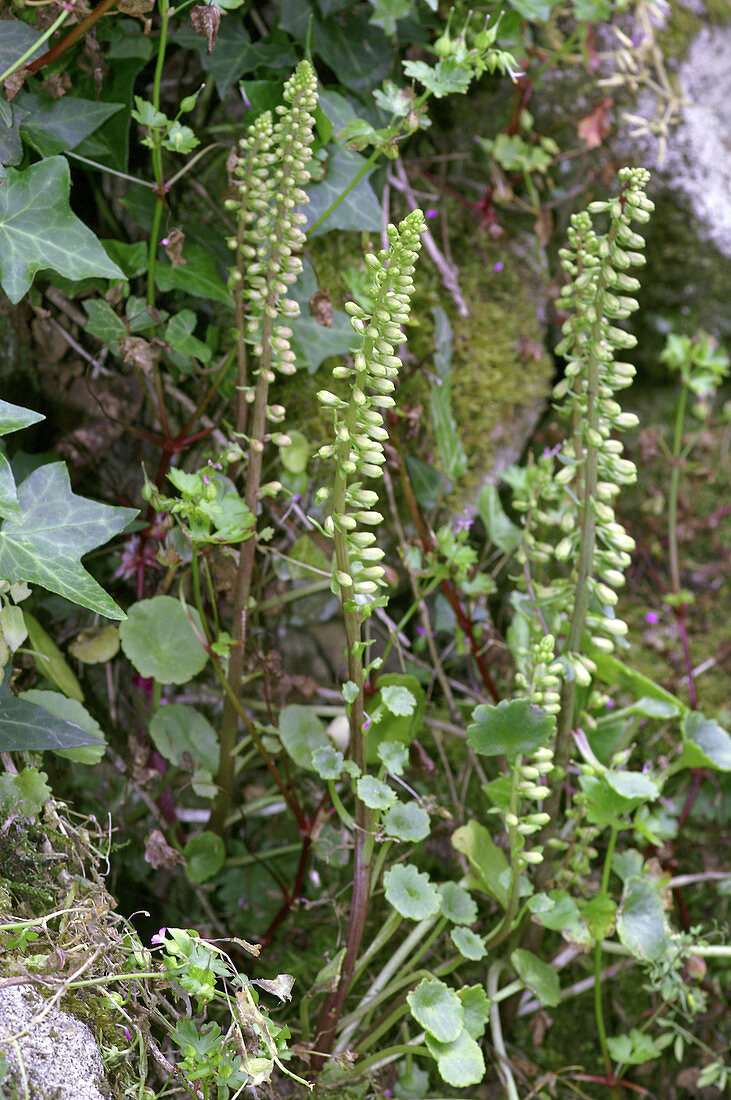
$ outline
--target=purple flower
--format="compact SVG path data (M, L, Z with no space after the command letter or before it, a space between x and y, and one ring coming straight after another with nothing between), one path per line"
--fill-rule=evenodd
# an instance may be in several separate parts
M425 212L425 217L429 219L437 218L438 212L435 208L428 208Z
M614 699L608 697L605 703L605 707L608 709L612 709L616 705Z
M132 1042L132 1037L130 1032L127 1026L124 1026L125 1034L128 1041L128 1042Z
M493 270L498 273L502 271L504 267L504 263L501 261L497 261L493 266Z
M364 717L363 726L363 731L367 730L371 723L371 717L367 713Z
M240 85L240 90L244 103L246 109L251 111L252 107L250 101L244 89L243 85Z
M659 622L659 613L652 611L650 611L645 614L645 621L649 624L653 625Z
M151 943L155 945L165 945L166 940L165 939L167 932L167 927L162 927L158 932L151 937Z

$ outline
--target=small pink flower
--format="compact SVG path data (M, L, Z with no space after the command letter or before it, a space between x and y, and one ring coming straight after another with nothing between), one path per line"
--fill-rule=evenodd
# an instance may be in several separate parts
M498 273L502 271L504 267L504 263L501 261L497 261L493 266L493 270Z
M155 934L151 938L151 943L155 945L165 945L166 940L165 939L167 932L167 928L168 927L164 926Z
M429 219L437 218L438 212L435 208L430 208L425 211L425 217Z
M645 620L648 624L653 625L659 622L659 613L652 611L650 611L645 614Z

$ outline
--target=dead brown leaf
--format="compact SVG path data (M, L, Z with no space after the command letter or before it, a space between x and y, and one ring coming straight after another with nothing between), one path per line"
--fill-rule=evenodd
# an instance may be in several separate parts
M153 370L161 355L161 349L143 338L136 336L129 336L120 341L120 355L124 362L138 368L144 373L148 373Z
M187 262L182 255L182 251L185 240L185 235L181 229L177 228L173 228L168 233L165 239L164 247L167 255L171 262L175 266L184 266Z
M63 72L50 74L45 81L45 88L49 93L53 99L59 99L72 87L72 83L69 73L65 71Z
M604 97L589 114L580 119L577 128L578 135L584 142L589 150L599 147L610 131L611 125L607 114L615 102L609 97Z
M4 82L4 87L8 101L11 102L21 89L25 81L26 77L30 75L29 69L26 66L17 70L8 77Z
M309 311L312 317L321 325L325 327L332 327L333 321L333 308L328 288L323 288L314 293L309 301Z
M145 845L144 859L155 869L163 868L170 871L177 865L185 862L183 855L168 844L160 830L155 829L148 836Z

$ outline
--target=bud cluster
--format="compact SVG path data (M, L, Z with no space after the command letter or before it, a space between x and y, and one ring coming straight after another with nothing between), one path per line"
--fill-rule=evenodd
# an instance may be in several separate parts
M288 287L295 282L303 267L299 255L305 239L302 227L307 217L296 209L309 201L303 188L309 183L313 141L314 111L317 105L317 77L310 63L302 61L284 87L285 106L276 107L277 121L268 110L259 116L239 143L231 170L240 198L227 204L239 212L239 233L228 244L237 251L237 265L231 276L233 288L243 282L243 296L246 302L246 334L268 383L273 381L275 369L283 374L293 374L295 356L290 346L291 329L278 318L295 316L300 312L297 303L286 297ZM246 397L253 401L253 392Z
M650 175L643 169L625 169L619 172L622 189L617 199L589 204L588 211L573 215L568 235L569 247L560 250L561 263L571 280L562 290L559 306L568 313L556 351L566 359L565 376L554 389L560 414L570 421L570 435L558 454L559 470L549 479L541 478L517 505L530 514L534 526L553 526L559 537L540 541L532 530L526 530L525 556L532 561L545 562L552 558L562 566L571 562L571 572L551 584L549 593L538 592L544 603L570 614L574 598L584 605L581 628L588 630L594 648L611 653L617 637L625 635L627 627L613 611L634 542L614 516L614 501L621 488L637 479L634 463L622 457L623 445L615 435L637 425L637 417L622 410L615 393L630 384L635 372L633 366L614 357L635 345L635 338L615 323L628 318L638 305L632 296L640 282L626 273L629 267L643 263L643 238L632 229L632 222L645 223L654 207L643 191ZM567 659L578 684L589 684L594 667L590 659L579 653L583 638L575 636ZM610 223L605 233L596 232L591 215L605 215Z
M383 551L377 546L374 532L362 529L377 526L384 519L377 509L378 493L363 486L364 479L381 477L385 458L383 443L388 434L382 423L382 410L395 405L392 395L401 361L394 351L403 339L402 326L408 321L415 263L420 249L420 234L425 230L422 211L416 209L397 226L388 226L389 249L364 257L371 272L370 296L375 306L371 317L355 301L346 305L353 328L361 340L351 362L334 368L333 377L349 381L350 395L347 401L324 389L317 395L322 406L333 411L334 443L320 449L320 457L335 457L336 475L332 493L331 512L325 523L325 531L336 538L335 584L347 609L374 607L379 589L384 586Z
M551 819L541 806L550 794L548 778L554 770L554 747L550 744L538 748L516 764L518 776L518 792L522 803L528 801L542 804L538 810L528 811L522 804L516 831L526 838L542 830ZM530 701L551 717L553 730L556 724L556 717L560 710L559 692L562 673L562 664L554 659L555 638L550 633L533 643L530 653L530 674L518 673L516 677L516 685L529 697ZM543 845L538 845L531 849L525 849L520 852L519 859L522 866L539 864L543 859Z

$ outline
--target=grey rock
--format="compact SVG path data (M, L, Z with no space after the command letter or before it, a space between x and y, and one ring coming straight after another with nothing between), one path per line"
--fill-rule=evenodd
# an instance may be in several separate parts
M103 1067L99 1049L89 1028L73 1016L55 1006L46 1012L48 1002L27 985L0 986L0 1049L10 1065L10 1073L18 1096L26 1096L24 1080L31 1100L104 1100L110 1093L99 1091L103 1081Z

